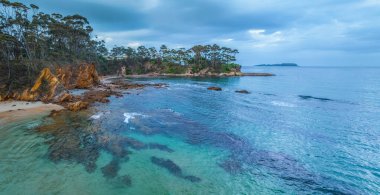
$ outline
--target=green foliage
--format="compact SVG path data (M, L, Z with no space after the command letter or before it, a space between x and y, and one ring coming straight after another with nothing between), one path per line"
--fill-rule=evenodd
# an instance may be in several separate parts
M93 30L86 18L77 14L73 15L64 16L60 14L46 14L39 11L39 7L33 4L28 6L18 2L11 2L7 0L0 0L0 75L6 75L6 77L1 76L0 83L0 92L6 90L10 90L15 87L15 83L22 83L26 85L30 84L35 78L39 71L46 66L61 64L72 64L78 62L86 62L99 64L107 62L104 56L108 56L108 51L104 44L104 41L99 41L92 39L91 34ZM21 76L24 72L26 75Z
M222 64L221 67L221 72L226 73L233 71L240 71L241 67L239 64L231 63L227 64Z
M129 74L141 74L154 72L159 73L167 73L180 74L184 73L189 69L196 73L206 68L212 72L227 72L239 66L233 63L236 59L237 50L217 45L196 45L189 49L183 48L172 49L163 44L160 48L140 46L136 48L116 46L109 52L105 46L105 42L95 37L91 36L93 29L86 18L78 14L65 16L57 13L47 14L39 11L39 7L33 4L28 6L18 2L11 2L7 0L0 0L0 92L9 91L14 87L16 88L20 85L28 85L33 81L40 70L47 66L69 64L74 64L79 62L96 63L98 70L101 74L114 74L118 72L122 66L126 66Z
M232 63L236 60L235 56L239 51L219 46L215 44L213 45L197 45L189 49L182 48L176 49L169 49L166 45L162 45L157 51L155 47L147 48L144 46L140 46L136 49L128 47L127 48L116 46L111 50L110 58L117 64L123 64L131 66L131 74L139 74L155 72L162 73L169 73L178 74L185 73L187 69L190 69L194 74L206 68L215 73L226 72L236 69L239 65ZM146 67L147 62L149 62L150 67Z

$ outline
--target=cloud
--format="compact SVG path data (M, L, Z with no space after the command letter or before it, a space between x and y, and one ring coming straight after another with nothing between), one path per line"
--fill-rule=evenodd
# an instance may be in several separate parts
M275 46L279 43L285 40L281 31L278 31L268 34L265 29L251 29L247 31L249 33L251 37L253 42L253 46L256 47L260 48L265 47Z
M78 13L88 18L95 30L94 34L106 41L109 48L116 44L126 46L137 43L149 46L157 46L164 44L174 47L189 47L195 44L209 44L216 43L226 46L239 49L240 53L237 57L243 65L286 61L299 62L304 65L313 65L316 60L318 64L333 65L346 65L351 62L356 65L361 60L380 64L380 44L380 27L378 23L380 19L380 4L378 0L342 0L336 1L326 0L310 1L294 0L290 1L276 0L236 0L232 1L222 0L194 0L190 1L180 0L70 0L62 1L39 0L24 0L25 2L39 5L44 12L58 12L66 14L73 14Z
M136 48L142 45L141 43L137 42L131 42L127 44L127 48L128 47Z

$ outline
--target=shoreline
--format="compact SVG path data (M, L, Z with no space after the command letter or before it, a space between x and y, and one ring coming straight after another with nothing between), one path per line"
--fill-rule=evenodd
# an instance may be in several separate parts
M24 120L37 118L49 115L53 110L57 110L56 111L65 109L61 106L56 104L49 103L49 105L39 101L35 102L19 101L3 101L5 102L0 102L0 125L3 126L13 123L19 122Z
M231 73L219 73L199 74L173 74L165 73L161 74L157 73L139 74L125 75L119 77L130 78L153 78L172 77L180 77L191 78L193 77L198 78L217 77L243 77L248 76L265 77L276 76L275 74L269 73L242 73L238 72L238 73L233 72ZM110 75L107 75L103 77L110 77Z

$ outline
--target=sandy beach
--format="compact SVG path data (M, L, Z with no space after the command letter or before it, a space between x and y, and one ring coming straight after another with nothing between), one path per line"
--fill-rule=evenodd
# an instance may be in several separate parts
M7 101L3 102L0 102L0 125L6 125L7 123L16 122L31 118L40 117L47 115L53 110L59 110L64 109L63 107L55 104L46 104L42 102L35 102L15 101Z

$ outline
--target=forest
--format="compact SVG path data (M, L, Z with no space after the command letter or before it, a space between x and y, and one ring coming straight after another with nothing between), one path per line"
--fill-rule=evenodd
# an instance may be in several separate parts
M116 74L122 66L126 67L127 74L164 73L180 74L185 73L196 73L205 69L211 72L217 73L228 72L232 70L240 70L240 66L234 63L239 50L219 46L215 44L211 45L197 45L188 49L182 48L171 49L163 44L160 48L140 46L136 48L115 46L109 51L104 42L93 35L93 30L87 18L77 14L64 16L58 13L49 14L40 11L39 7L33 4L28 5L18 2L11 2L7 0L0 0L0 93L31 85L41 70L46 67L52 68L66 66L75 66L84 63L94 64L101 75Z

